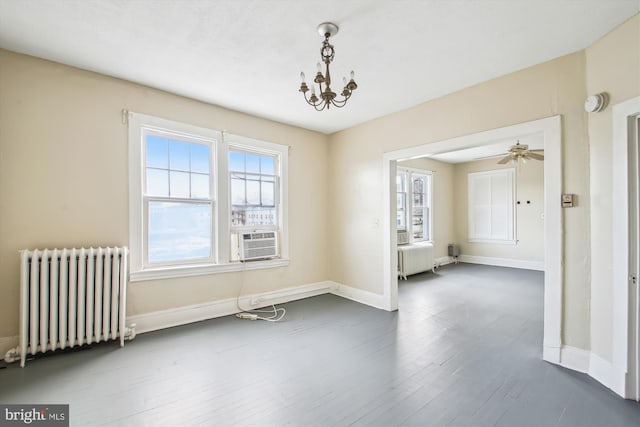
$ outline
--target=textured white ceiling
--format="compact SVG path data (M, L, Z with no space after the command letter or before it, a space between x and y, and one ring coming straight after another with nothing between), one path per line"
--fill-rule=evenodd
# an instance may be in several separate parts
M522 145L527 145L530 150L544 150L544 136L541 134L532 134L530 135L524 135L517 138L512 138L496 141L489 141L484 145L469 148L460 150L432 154L425 156L433 159L448 163L462 163L494 157L503 156L508 153L509 148L519 142Z
M640 10L640 0L213 0L0 0L0 47L117 77L262 117L326 133L331 133L403 109L492 78L583 49ZM321 38L315 28L322 21L334 21L341 29L332 40L337 53L331 69L335 81L354 69L359 87L345 108L319 112L306 105L298 91L300 70L311 76L319 59Z

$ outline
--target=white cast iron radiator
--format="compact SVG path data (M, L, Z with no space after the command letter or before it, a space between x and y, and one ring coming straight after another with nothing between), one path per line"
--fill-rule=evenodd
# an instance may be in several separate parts
M433 244L428 242L420 242L408 245L398 246L398 275L406 280L409 275L430 270L434 271L435 266L433 248Z
M135 329L125 327L126 304L127 264L128 249L124 247L99 248L25 250L21 251L20 288L20 319L19 346L6 353L5 362L20 360L20 366L24 367L27 355L79 346L103 341L120 339L120 346L124 346L124 340L135 338Z

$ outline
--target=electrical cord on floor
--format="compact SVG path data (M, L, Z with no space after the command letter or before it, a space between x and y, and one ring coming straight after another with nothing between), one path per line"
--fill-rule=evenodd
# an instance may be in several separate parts
M283 319L286 313L286 309L280 307L279 308L272 304L271 306L271 310L253 309L245 310L240 305L240 297L245 284L246 263L242 261L243 268L241 271L242 280L236 299L236 306L240 312L235 315L240 319L257 320L261 320L271 322L277 322ZM263 316L257 313L269 313L269 316Z
M280 321L284 317L286 313L286 309L282 308L275 307L275 305L271 305L271 310L252 310L246 311L246 310L236 314L236 317L243 319L256 320L261 320L265 321L274 322ZM257 313L268 313L271 315L267 317L256 314Z

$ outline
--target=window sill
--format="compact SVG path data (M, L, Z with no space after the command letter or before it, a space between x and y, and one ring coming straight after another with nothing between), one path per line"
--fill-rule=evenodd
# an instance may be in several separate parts
M148 269L130 273L130 282L186 277L225 273L284 267L289 265L289 259L270 259L270 260L243 262L209 265L197 265Z

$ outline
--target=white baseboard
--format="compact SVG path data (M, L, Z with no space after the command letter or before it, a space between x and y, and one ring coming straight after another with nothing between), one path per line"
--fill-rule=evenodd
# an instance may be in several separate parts
M375 308L386 310L389 304L384 295L374 293L357 288L352 287L338 283L332 281L333 285L331 289L331 293L338 296L363 304L371 306Z
M19 342L19 337L17 336L11 336L7 337L0 337L0 360L3 360L5 355L9 350L18 346Z
M531 270L544 271L544 262L540 261L535 261L514 259L490 257L467 255L460 255L459 260L466 263L489 265L514 268L527 269Z
M552 346L545 344L543 346L543 360L555 364L560 364L561 357L560 354L560 347L556 346Z
M127 325L136 323L136 333L143 333L234 314L246 310L256 309L275 304L280 304L323 294L330 293L333 282L327 281L293 287L262 293L242 296L238 299L232 298L188 306L131 316L127 318Z
M557 363L553 360L555 352L550 350L548 354L550 357L543 357L545 360L576 371L587 374L622 397L626 397L624 387L615 386L615 377L612 363L602 358L593 352L570 346L562 346L558 353L559 357ZM547 348L545 348L545 356L547 352Z
M440 267L446 265L451 264L455 262L454 258L449 256L444 256L446 257L439 257L435 259L435 263L436 267Z
M612 363L603 359L599 356L592 352L590 354L589 375L604 385L613 390L617 392L613 386L613 368Z
M591 354L589 351L570 346L562 346L560 350L560 365L573 370L584 373L589 373L589 369Z

